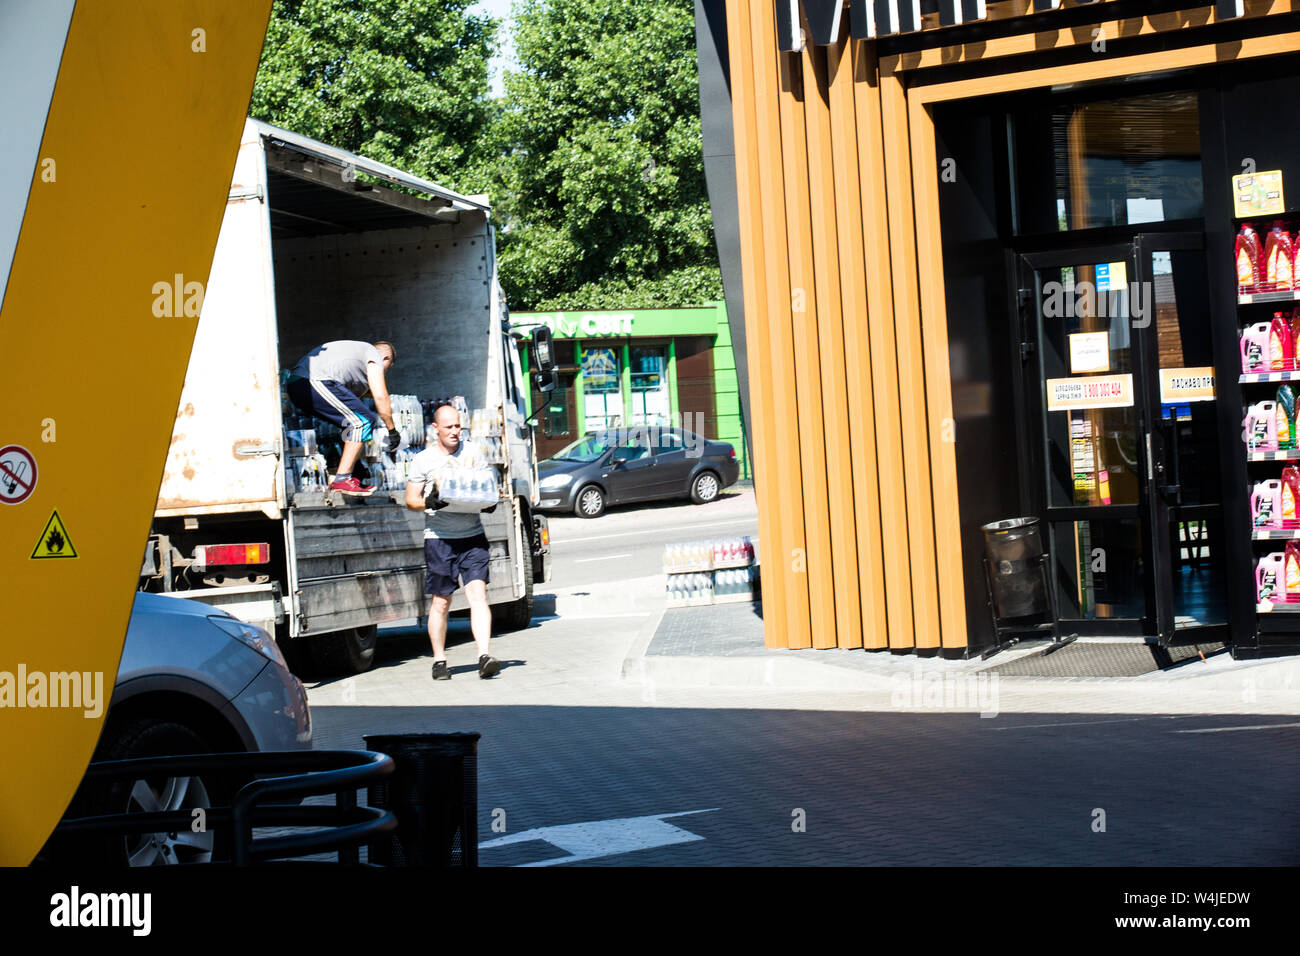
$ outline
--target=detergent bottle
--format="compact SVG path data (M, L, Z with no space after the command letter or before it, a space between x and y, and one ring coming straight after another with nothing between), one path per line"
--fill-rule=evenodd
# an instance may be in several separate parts
M1292 541L1287 544L1284 552L1283 595L1283 601L1300 603L1300 541Z
M1264 260L1261 275L1265 289L1271 289L1275 287L1277 262L1282 245L1283 230L1281 221L1276 221L1264 238Z
M1269 371L1279 371L1292 370L1294 366L1294 335L1289 318L1281 312L1275 312L1269 326L1267 359Z
M1243 329L1240 341L1242 373L1256 373L1269 371L1266 357L1268 348L1270 324L1261 322ZM1293 325L1293 332L1300 337L1300 330ZM1295 342L1293 338L1293 356Z
M1274 529L1284 527L1283 521L1284 507L1282 499L1283 493L1283 484L1281 480L1274 479L1256 483L1251 496L1251 506L1253 527L1257 529Z
M1275 402L1263 401L1250 406L1243 422L1244 427L1243 438L1248 449L1254 451L1276 451L1277 447Z
M1281 228L1282 222L1277 222L1269 234L1265 252L1266 280L1270 288L1280 291L1292 289L1295 252L1293 240L1289 233Z
M1292 529L1300 528L1300 480L1300 467L1292 465L1283 469L1279 480L1280 484L1276 527Z
M1243 223L1241 230L1236 239L1234 253L1239 292L1244 293L1256 291L1261 281L1261 261L1262 253L1258 237L1250 223Z
M1278 388L1275 412L1277 444L1279 449L1292 449L1296 447L1295 419L1296 413L1296 400L1294 391L1290 385L1284 384Z
M1274 552L1260 558L1256 566L1257 600L1261 602L1265 601L1278 602L1285 600L1285 593L1283 581L1283 573L1285 557L1283 552Z

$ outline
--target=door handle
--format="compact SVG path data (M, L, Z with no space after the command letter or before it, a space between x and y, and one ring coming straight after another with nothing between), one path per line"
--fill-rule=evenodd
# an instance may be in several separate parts
M1154 483L1154 471L1151 434L1148 430L1145 435L1146 451L1147 479L1149 483Z

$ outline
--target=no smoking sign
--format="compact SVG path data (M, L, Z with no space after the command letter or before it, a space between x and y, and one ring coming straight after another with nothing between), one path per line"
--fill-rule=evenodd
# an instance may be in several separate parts
M34 457L26 448L16 445L7 445L0 449L0 504L16 505L26 500L34 491L37 481L37 467Z

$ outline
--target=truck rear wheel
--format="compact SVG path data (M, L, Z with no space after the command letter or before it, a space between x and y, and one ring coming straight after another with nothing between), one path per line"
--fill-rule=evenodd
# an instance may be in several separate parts
M317 668L326 674L357 674L368 670L373 664L377 642L377 625L368 625L355 628L316 635L310 639L313 660Z
M493 631L497 633L524 630L530 625L533 613L534 593L534 576L531 550L526 539L519 544L523 551L523 565L525 593L519 600L495 606L492 611Z

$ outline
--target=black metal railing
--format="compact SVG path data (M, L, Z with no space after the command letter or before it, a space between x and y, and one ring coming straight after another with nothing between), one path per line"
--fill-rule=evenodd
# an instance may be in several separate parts
M231 863L238 866L336 851L339 863L359 864L359 846L397 829L397 818L391 810L357 805L356 789L371 786L394 772L393 758L375 751L307 751L212 754L144 758L92 763L86 771L82 787L91 789L156 777L193 776L238 787L227 806L219 805L203 808L205 829L229 834ZM83 836L111 837L191 828L193 809L102 814L64 817L53 837L64 842ZM254 838L254 828L315 828L311 832ZM335 805L308 805L284 802L333 793Z

